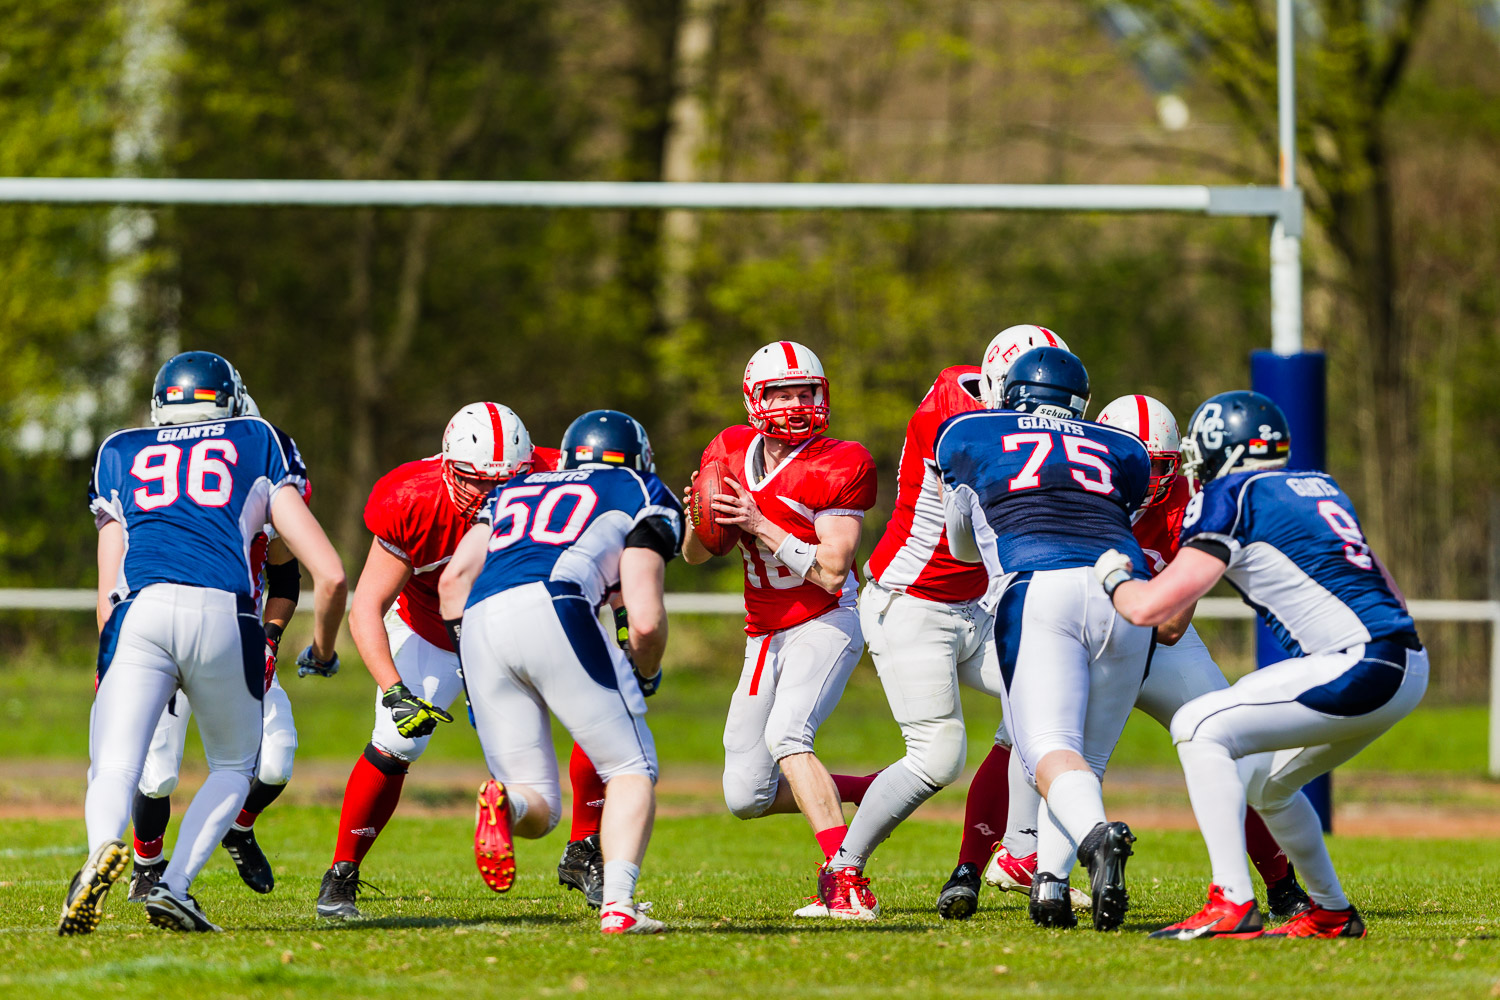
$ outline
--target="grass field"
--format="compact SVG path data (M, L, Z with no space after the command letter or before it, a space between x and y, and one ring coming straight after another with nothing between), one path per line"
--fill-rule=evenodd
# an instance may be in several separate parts
M373 698L367 676L353 657L332 681L283 677L295 705L301 739L297 779L258 826L279 878L275 892L260 898L242 886L221 851L194 887L224 935L187 937L159 933L117 888L98 934L66 941L52 935L64 887L83 857L82 798L92 668L85 654L42 654L0 665L0 709L27 721L11 733L0 795L0 997L150 996L155 1000L308 995L408 998L442 994L517 997L582 994L679 997L933 995L965 992L1051 996L1500 997L1500 912L1493 887L1500 882L1500 849L1493 840L1456 839L1458 828L1434 838L1338 836L1333 854L1372 931L1366 942L1168 944L1147 941L1141 932L1183 917L1200 906L1208 871L1197 833L1143 826L1129 810L1163 799L1182 815L1181 777L1165 733L1145 717L1135 716L1115 757L1116 771L1136 784L1105 783L1112 808L1123 802L1140 838L1129 872L1135 903L1121 934L1042 931L1029 924L1023 897L986 892L976 919L955 925L939 920L931 904L953 861L964 782L940 795L881 848L869 869L884 910L879 923L852 927L793 921L789 914L813 889L816 849L801 818L780 816L744 824L725 815L716 791L723 713L739 663L734 626L715 621L676 628L667 684L650 705L663 767L663 813L640 887L672 929L662 940L605 940L579 897L558 887L553 870L567 829L519 846L520 881L506 897L489 893L472 868L470 794L483 774L474 734L459 716L414 769L403 805L366 863L363 875L380 888L360 900L368 920L342 925L318 924L312 905L332 844L342 779L368 736ZM1425 705L1342 771L1342 796L1377 809L1398 800L1414 811L1500 813L1500 792L1482 782L1487 714L1482 707ZM902 744L867 661L819 738L820 751L838 770L874 769L900 756ZM971 768L986 753L999 706L967 696ZM202 755L190 739L187 786Z

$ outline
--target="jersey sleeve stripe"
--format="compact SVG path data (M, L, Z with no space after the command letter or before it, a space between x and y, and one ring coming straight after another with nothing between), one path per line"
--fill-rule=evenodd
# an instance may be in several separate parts
M816 511L813 515L812 520L815 521L821 517L835 515L863 518L867 512L858 509L838 508L829 508Z

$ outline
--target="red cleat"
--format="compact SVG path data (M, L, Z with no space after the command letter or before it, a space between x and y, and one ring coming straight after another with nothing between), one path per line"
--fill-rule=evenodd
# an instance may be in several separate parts
M1361 918L1353 906L1339 910L1327 910L1313 902L1311 907L1277 928L1265 932L1265 937L1288 938L1362 938L1366 936L1367 930Z
M477 799L475 841L475 858L478 869L485 882L494 892L507 892L513 884L516 874L508 804L504 784L491 779L480 786Z
M1217 885L1210 885L1207 903L1199 912L1185 920L1153 932L1149 936L1153 938L1185 941L1214 937L1224 937L1234 939L1247 939L1260 937L1264 932L1263 920L1256 902L1253 898L1244 904L1235 904L1224 897L1222 888Z
M875 920L879 914L879 904L867 880L858 869L850 867L830 870L825 865L818 875L819 896L815 902L794 912L794 916L807 917L826 917L854 920Z
M1037 867L1037 852L1021 857L1014 856L998 841L994 846L992 855L983 872L984 883L1005 891L1015 891L1029 896ZM1086 912L1091 909L1092 902L1089 894L1070 886L1069 896L1072 909Z

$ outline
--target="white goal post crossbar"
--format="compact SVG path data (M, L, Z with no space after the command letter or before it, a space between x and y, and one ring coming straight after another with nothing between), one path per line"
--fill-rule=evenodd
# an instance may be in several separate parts
M1423 622L1489 623L1490 629L1490 688L1491 694L1487 773L1491 778L1500 778L1500 601L1458 600L1413 600L1407 605L1414 618ZM89 589L33 588L0 589L0 612L26 610L63 611L91 611L97 608L97 593ZM667 593L666 602L668 613L692 615L744 615L743 595L735 593ZM1237 598L1200 599L1195 614L1198 618L1228 620L1251 620L1256 613ZM310 613L311 607L305 603L297 608L298 613Z

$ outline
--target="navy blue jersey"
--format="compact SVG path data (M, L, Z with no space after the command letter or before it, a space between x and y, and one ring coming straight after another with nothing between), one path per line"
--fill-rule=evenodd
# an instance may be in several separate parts
M260 417L242 417L216 421L125 430L109 436L99 449L89 491L90 507L99 526L112 519L124 528L126 550L114 591L122 597L153 583L173 583L217 589L252 597L260 569L251 555L253 541L269 522L270 499L279 487L289 485L304 493L307 486L306 471L291 439Z
M538 581L566 582L578 585L591 605L597 606L605 594L619 582L619 559L630 531L645 518L657 516L668 520L675 537L682 538L681 518L678 509L655 500L644 476L625 468L589 468L535 473L510 480L492 493L478 519L491 527L486 561L468 597L467 608L503 591Z
M1331 476L1309 471L1250 470L1212 480L1188 503L1180 541L1185 547L1195 539L1216 542L1230 550L1226 578L1261 615L1291 655L1328 653L1399 633L1415 633L1414 622L1388 584L1365 539L1352 504Z
M992 575L1090 566L1110 547L1131 556L1138 577L1145 578L1146 561L1131 531L1130 515L1144 500L1150 472L1150 458L1141 440L1126 431L1095 423L1000 410L960 414L946 421L938 430L934 456L945 486L945 504L968 505L980 551Z

